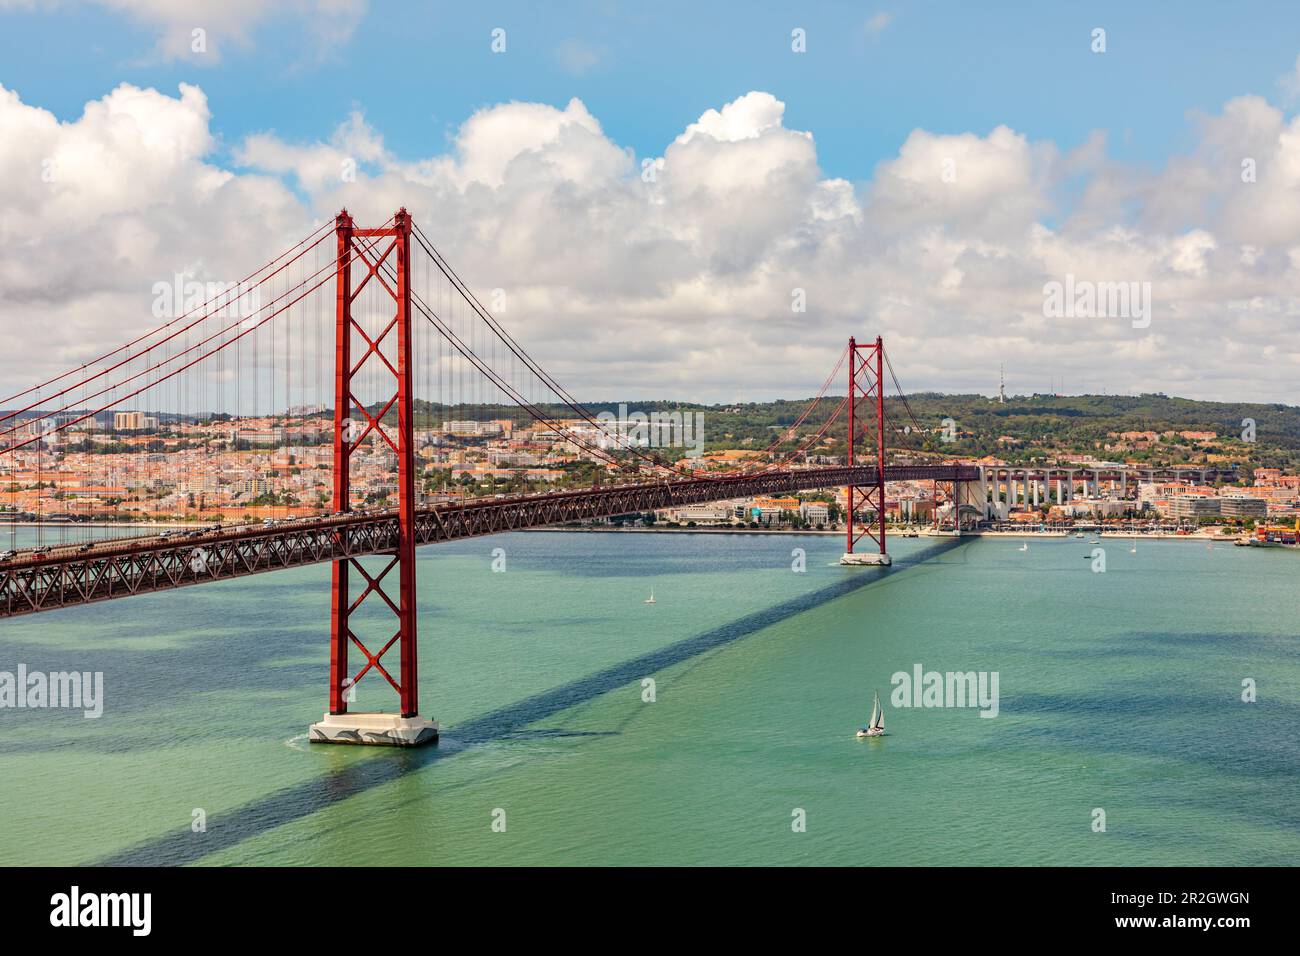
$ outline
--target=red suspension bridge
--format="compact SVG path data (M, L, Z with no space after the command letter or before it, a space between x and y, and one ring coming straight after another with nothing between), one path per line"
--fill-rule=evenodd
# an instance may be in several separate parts
M116 536L20 549L15 545L0 558L0 617L10 617L323 562L332 563L329 712L311 731L314 740L409 745L437 739L436 725L419 717L414 550L417 545L736 498L836 487L848 488L845 564L888 564L884 522L886 481L932 480L959 484L981 480L978 468L945 464L890 464L886 458L885 369L902 396L881 339L849 343L813 401L762 452L733 468L706 468L693 458L666 459L637 430L611 429L534 360L479 300L403 209L378 228L359 228L345 211L236 284L200 290L172 319L89 362L0 400L0 463L14 516L28 512L44 535L46 516L102 518L115 490L142 503L172 486L205 515L204 498L243 483L233 510L282 508L282 516L239 524L218 523L154 537L120 529ZM464 450L447 446L447 435L467 435L465 445L499 432L537 435L595 468L590 486L473 497L438 489L429 472L447 472ZM397 714L349 714L350 688L373 671L394 688L400 703ZM248 472L268 459L295 494L267 492ZM846 420L848 449L826 465L827 432ZM68 461L77 461L92 484L65 482ZM379 605L389 624L357 615L362 604ZM846 396L827 397L847 359ZM326 489L315 489L311 476L329 473ZM300 505L317 492L316 507Z

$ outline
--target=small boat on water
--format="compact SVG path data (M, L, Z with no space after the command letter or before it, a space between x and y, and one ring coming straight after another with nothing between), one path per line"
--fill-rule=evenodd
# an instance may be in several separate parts
M1021 552L1025 552L1029 550L1028 542L1024 542L1018 550Z
M1074 535L1075 538L1083 538L1084 536L1082 532L1076 532Z
M859 728L856 735L859 738L885 736L885 731L883 711L880 704L877 692L874 696L871 719L868 726Z
M652 589L649 597L642 603L649 604L655 604L656 602L654 595L653 589Z

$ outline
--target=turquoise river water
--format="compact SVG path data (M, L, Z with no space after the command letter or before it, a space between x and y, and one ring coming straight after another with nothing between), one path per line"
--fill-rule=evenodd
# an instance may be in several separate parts
M325 709L329 566L300 569L0 622L0 671L103 671L105 703L98 720L69 709L0 709L0 863L391 864L1300 864L1300 647L1295 596L1300 554L1184 541L1106 540L1106 573L1093 573L1088 541L995 539L890 539L896 565L888 570L836 566L843 541L827 536L530 532L429 547L419 551L421 712L442 722L440 745L416 750L307 745L305 727ZM891 674L924 670L998 672L999 715L989 720L970 708L900 708L890 705ZM354 709L394 709L393 690L374 674L361 683ZM886 703L888 737L857 740L875 690ZM793 548L806 550L806 572L792 572ZM1258 701L1242 702L1244 679L1256 681ZM504 549L505 573L492 572L493 548Z

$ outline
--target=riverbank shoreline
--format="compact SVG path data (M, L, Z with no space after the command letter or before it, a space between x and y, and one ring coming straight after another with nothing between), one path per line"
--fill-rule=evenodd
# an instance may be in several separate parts
M696 534L717 535L732 534L818 536L845 536L845 530L818 530L814 529L729 527L723 528L693 527L595 527L591 526L575 527L550 525L519 530L529 532L620 533ZM1199 531L1183 535L1168 532L1088 531L1081 534L1087 538L1131 539L1216 541L1230 544L1238 538L1239 534L1226 535ZM1066 539L1074 537L1074 531L965 531L959 536L965 538L988 537L1022 539ZM953 538L953 533L947 532L937 535L922 531L917 533L918 538L936 537ZM905 532L889 530L885 533L888 538L909 537Z

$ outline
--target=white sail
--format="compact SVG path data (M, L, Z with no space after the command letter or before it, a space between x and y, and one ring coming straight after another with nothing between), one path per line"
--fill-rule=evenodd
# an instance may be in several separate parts
M884 732L885 726L883 708L882 708L879 715L878 721L875 725L876 728Z
M878 719L878 709L879 705L878 696L877 694L873 700L873 707L870 721L868 725L870 727L875 727Z

